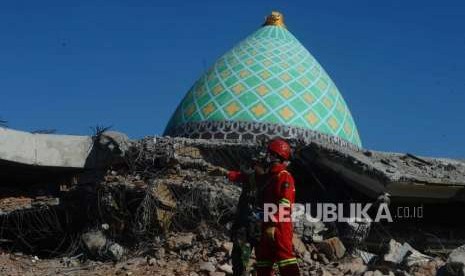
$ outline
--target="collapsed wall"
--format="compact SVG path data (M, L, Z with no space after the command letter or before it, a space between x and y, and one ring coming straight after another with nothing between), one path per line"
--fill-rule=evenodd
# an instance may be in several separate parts
M81 234L90 230L104 231L110 239L130 247L173 229L183 229L194 228L202 222L218 225L231 221L240 188L229 184L221 173L221 168L212 164L224 164L229 162L231 167L240 165L240 159L249 156L239 143L222 143L223 153L211 154L211 147L219 144L205 142L193 143L167 138L149 138L134 142L124 151L124 158L117 158L118 162L107 162L108 166L102 166L93 168L71 169L40 167L31 167L17 164L13 165L19 176L25 171L33 171L33 174L12 185L3 185L0 203L0 217L2 228L0 234L0 247L36 254L52 255L72 252L87 247L82 244ZM230 156L239 156L234 161ZM98 149L96 155L103 156Z
M234 217L236 204L241 188L231 184L224 177L224 171L248 166L252 158L265 149L263 143L232 140L210 140L163 137L149 137L136 141L113 140L104 135L94 139L94 156L107 156L102 166L76 169L41 167L30 167L16 164L8 168L19 175L30 175L13 185L1 185L2 193L0 201L0 219L2 227L0 234L0 247L49 256L82 252L94 257L117 258L123 250L134 250L157 237L162 237L171 231L194 229L202 225L208 225L227 235ZM438 181L446 189L463 189L464 177L463 162L453 160L422 158L411 155L392 154L342 148L332 145L291 141L296 151L290 168L297 179L297 200L301 202L374 202L380 194L391 193L390 200L398 204L413 197L420 199L428 199L428 187L438 187ZM396 233L408 235L404 223L400 231L391 225L372 225L373 241L394 237ZM462 241L458 235L453 243L447 237L448 231L432 229L427 225L425 234L440 234L440 241L434 241L451 248ZM87 243L82 234L101 233L106 239L96 248ZM304 240L312 240L314 233L304 230L315 225L295 225ZM339 225L329 225L327 235L336 235L345 228ZM422 198L407 190L412 186L423 186ZM399 193L390 187L403 184L407 189L405 194ZM416 220L411 226L419 228ZM458 231L463 230L459 222ZM388 236L385 231L392 231Z

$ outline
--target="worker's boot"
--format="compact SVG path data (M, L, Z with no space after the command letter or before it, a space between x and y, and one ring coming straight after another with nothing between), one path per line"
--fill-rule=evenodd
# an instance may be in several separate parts
M239 242L235 242L233 245L232 254L232 260L233 276L243 276L244 272L245 272L245 268L243 264L242 257L242 253L241 246Z
M283 276L301 276L299 268L297 264L290 264L279 268L280 275Z

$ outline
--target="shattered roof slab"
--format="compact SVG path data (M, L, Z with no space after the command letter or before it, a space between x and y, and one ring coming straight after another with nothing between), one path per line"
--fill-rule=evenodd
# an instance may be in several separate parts
M354 187L368 195L375 196L385 192L389 193L395 198L441 199L461 201L465 201L464 191L465 185L465 161L443 158L420 157L410 154L406 154L365 150L356 150L339 147L335 145L325 145L313 143L302 149L299 155L303 159L335 171L348 180Z
M92 149L93 142L92 137L88 136L59 135L47 134L38 134L14 130L0 127L0 161L13 162L28 165L51 167L84 168L87 159Z
M455 201L465 202L465 161L442 158L421 157L410 154L392 153L342 147L332 143L292 141L298 149L295 156L308 166L316 166L330 170L336 173L355 189L370 197L375 198L387 192L395 199L407 200L411 199ZM47 168L53 167L72 168L89 168L87 163L90 159L93 143L92 137L86 136L35 134L8 129L0 127L0 161ZM225 151L229 152L228 156L233 156L233 151L241 155L243 151L252 154L251 149L258 147L262 144L249 141L229 140L209 140L184 138L154 137L154 143L170 140L173 145L177 144L190 145L205 149L204 153L209 155L209 161L225 166L231 165L231 162L240 162L239 158L232 158L237 160L225 161L224 155ZM92 162L94 168L100 161L96 159Z

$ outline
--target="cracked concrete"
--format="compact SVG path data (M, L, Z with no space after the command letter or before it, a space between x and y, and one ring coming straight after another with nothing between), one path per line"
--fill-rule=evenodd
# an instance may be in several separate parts
M100 154L96 154L95 141L96 137L88 136L41 134L26 132L0 127L0 161L40 167L75 168L75 169L100 167L100 163L105 163L106 159L111 159L111 155L120 155L127 150L127 144L129 139L124 134L112 131L106 132L99 136L98 145L102 150Z

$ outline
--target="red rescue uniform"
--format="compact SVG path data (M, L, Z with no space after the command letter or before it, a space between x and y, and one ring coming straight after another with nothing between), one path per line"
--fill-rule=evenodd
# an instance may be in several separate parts
M274 204L279 207L271 222L264 222L262 226L262 234L260 242L256 250L257 264L257 276L266 276L273 275L273 267L276 263L282 276L293 276L300 275L296 258L293 251L293 224L290 219L291 213L291 206L295 201L295 191L294 180L292 176L286 169L286 165L279 163L272 166L263 191L263 204ZM274 241L265 235L266 229L275 226ZM279 220L284 217L288 220Z

